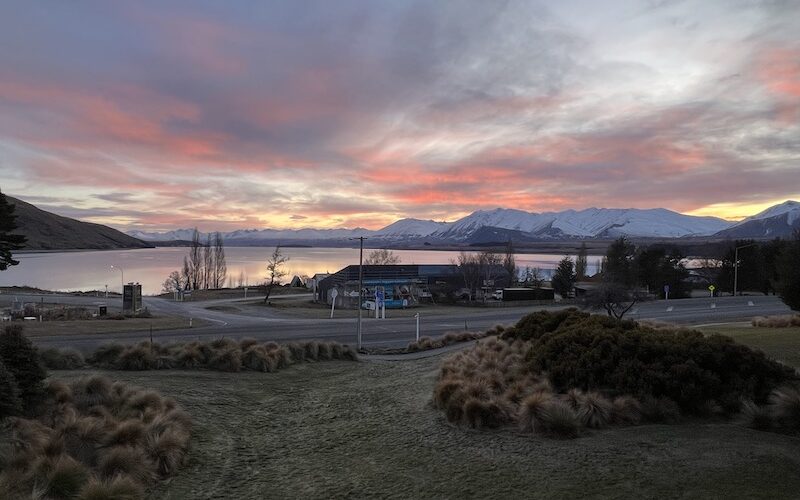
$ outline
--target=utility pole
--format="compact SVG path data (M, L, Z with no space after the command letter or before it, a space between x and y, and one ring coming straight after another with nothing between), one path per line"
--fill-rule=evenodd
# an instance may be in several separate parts
M733 293L734 297L737 295L738 287L738 269L739 265L738 252L741 249L757 245L757 243L753 243L741 246L735 248L735 261L734 268L735 266L734 279L734 289Z
M357 307L358 311L357 320L357 350L361 351L362 345L362 301L363 279L363 243L366 238L362 236L355 238L349 238L352 240L359 240L360 244L359 273L359 278L358 301Z

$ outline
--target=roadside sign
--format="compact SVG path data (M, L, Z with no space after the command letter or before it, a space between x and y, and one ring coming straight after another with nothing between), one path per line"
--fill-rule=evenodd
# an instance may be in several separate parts
M333 288L330 292L330 297L335 300L338 295L338 290L335 288Z
M709 285L708 290L709 288L709 291L713 292L715 290L715 286L712 284L713 285Z
M663 288L664 292L668 294L670 290L670 288L669 284L665 284Z

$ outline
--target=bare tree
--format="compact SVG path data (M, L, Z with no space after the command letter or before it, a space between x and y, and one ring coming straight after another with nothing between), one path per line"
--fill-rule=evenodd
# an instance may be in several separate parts
M213 270L212 274L213 288L223 288L227 274L227 269L225 253L223 240L220 233L216 232L214 235L213 246Z
M191 246L188 258L188 265L191 288L194 290L201 288L203 275L203 260L202 249L203 245L200 241L200 234L196 227L193 233Z
M371 252L362 264L367 265L393 265L401 263L401 258L388 249L379 249Z
M281 267L290 259L283 255L281 251L280 245L278 245L268 260L267 265L268 280L265 284L265 296L264 303L267 303L273 289L276 285L280 285L282 278L286 276L286 272Z
M203 247L203 256L202 275L203 289L208 289L213 287L214 257L211 232L207 236L205 245Z
M180 272L176 270L171 272L169 276L165 281L162 286L162 293L172 293L178 290L183 288L183 278Z
M503 260L502 265L504 269L508 272L511 279L511 283L514 284L518 281L518 270L516 264L514 252L513 245L510 239L507 244L506 251Z
M458 271L462 278L464 283L464 287L468 290L469 300L472 301L476 290L480 287L482 276L479 259L477 255L463 251L458 254L457 260L451 261L458 266Z
M540 268L536 267L531 268L529 266L525 268L524 277L524 285L536 288L540 288L543 280L542 276L542 272Z
M245 278L244 271L242 270L241 269L237 279L237 286L240 288L244 286L245 284Z
M576 280L580 281L584 280L587 276L588 266L588 250L585 242L582 242L581 247L580 247L575 260L575 268Z
M183 288L187 288L191 285L192 281L192 275L190 265L187 256L184 256L183 261L183 266L181 272L182 281L183 285Z
M638 291L630 288L621 283L609 281L604 281L595 289L588 291L584 300L584 305L592 309L601 310L605 310L609 316L621 320L642 297Z

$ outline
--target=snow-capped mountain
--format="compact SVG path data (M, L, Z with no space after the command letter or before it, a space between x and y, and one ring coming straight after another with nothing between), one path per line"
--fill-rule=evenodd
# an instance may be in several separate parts
M689 216L664 209L616 209L594 208L556 212L536 213L513 209L498 208L493 210L480 210L452 223L406 218L375 231L360 228L352 229L302 229L296 230L248 229L223 233L223 237L229 244L255 245L259 243L294 241L308 242L342 240L365 235L375 242L399 242L423 239L430 241L466 243L515 240L524 241L565 238L612 238L624 235L634 237L661 237L708 236L731 227L733 223L718 218ZM163 233L133 231L128 234L147 241L191 240L192 229L180 229Z
M601 237L617 237L623 235L639 237L675 237L711 235L730 226L730 222L718 218L689 216L663 209L603 209L592 208L579 211L571 210L560 212L534 213L511 209L497 209L489 211L478 211L452 224L447 229L433 234L442 238L466 241L480 228L491 227L519 231L533 237L547 238L574 237L592 238Z
M744 219L731 227L719 232L714 236L729 238L790 238L796 231L800 231L800 202L789 200L783 203L773 206L757 214Z
M373 237L386 238L395 238L399 237L403 238L420 237L428 236L439 231L445 230L450 225L445 222L438 222L431 220L423 220L410 218L406 218L397 221L373 233Z

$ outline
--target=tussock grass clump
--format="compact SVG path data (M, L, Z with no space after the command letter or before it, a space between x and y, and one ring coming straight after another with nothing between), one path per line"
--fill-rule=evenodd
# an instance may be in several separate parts
M752 326L756 327L779 328L797 327L800 326L800 314L795 314L793 315L779 315L763 317L756 317L751 320Z
M294 364L313 361L343 360L348 361L358 361L357 352L352 347L334 342L325 342L313 341L280 345L274 342L259 343L254 339L246 338L237 342L226 337L203 343L199 342L177 343L163 346L157 343L143 342L139 344L127 347L117 344L102 346L86 359L86 364L107 369L134 370L187 369L207 369L219 371L236 372L243 370L274 372ZM62 356L64 351L59 351L57 355Z
M418 341L410 342L406 348L406 352L415 352L433 349L437 349L452 344L477 340L503 332L505 327L498 325L491 330L484 332L471 332L467 331L459 332L449 332L437 338L421 337Z
M105 377L91 376L69 382L52 381L47 384L43 413L35 418L11 418L8 422L11 434L11 447L4 459L0 480L0 490L10 498L96 499L142 499L145 491L158 479L175 474L183 462L188 449L191 432L191 419L170 399L161 397L158 393L119 383L113 383Z
M43 364L47 369L56 370L70 370L82 368L86 365L83 355L77 350L69 348L63 349L49 348L41 351L40 356Z

